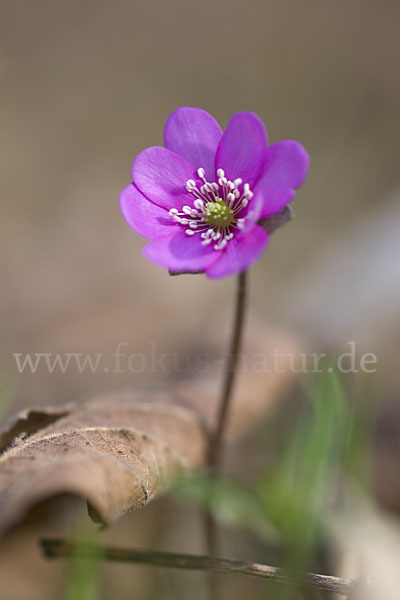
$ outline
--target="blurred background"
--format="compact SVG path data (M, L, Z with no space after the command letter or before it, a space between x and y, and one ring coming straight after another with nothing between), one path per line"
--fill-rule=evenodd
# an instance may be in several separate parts
M18 373L13 353L100 353L111 357L119 343L127 341L129 353L150 353L149 343L155 343L158 353L206 348L216 322L227 328L231 312L233 280L212 281L196 276L170 278L164 270L145 262L140 251L144 241L123 222L118 205L119 192L130 182L130 169L134 156L147 146L162 144L162 131L167 116L180 105L206 108L224 128L232 113L242 110L254 111L265 121L271 142L289 138L299 140L311 154L309 177L294 201L296 220L274 234L270 247L251 272L251 309L261 320L303 339L308 351L348 351L348 341L356 341L357 353L374 352L378 358L379 406L375 429L375 455L385 475L378 496L392 511L400 508L398 465L400 450L398 344L400 340L400 277L399 262L400 182L398 141L400 137L400 98L399 53L400 3L393 0L358 0L317 2L313 0L187 1L97 1L2 0L0 27L0 176L2 189L0 231L1 320L0 369L11 390L5 410L9 414L27 406L81 400L109 390L142 385L155 376L143 370L136 373L53 371L40 366L36 373ZM49 567L38 567L39 561L24 583L19 577L21 566L13 562L14 583L7 592L8 599L59 597L50 584L35 576L40 572L49 582ZM128 584L115 592L115 598L128 598L132 589ZM157 514L157 503L148 509L151 515ZM136 519L135 531L144 525ZM154 597L169 598L166 591Z

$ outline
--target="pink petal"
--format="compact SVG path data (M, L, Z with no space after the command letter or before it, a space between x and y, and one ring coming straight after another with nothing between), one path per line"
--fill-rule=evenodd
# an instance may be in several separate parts
M206 246L202 246L200 235L190 236L186 235L185 230L180 227L180 231L169 236L157 239L152 241L143 248L143 253L146 258L158 265L167 268L172 271L179 272L183 272L187 271L198 272L204 271L208 267L218 258L218 252L214 249L212 245Z
M295 194L294 190L301 186L306 176L309 166L309 158L307 152L298 142L289 140L276 143L267 148L265 156L266 161L263 175L255 189L256 196L261 195L263 202L263 208L261 214L261 218L268 217L282 210L293 198Z
M162 237L174 232L179 226L170 216L166 210L154 204L141 194L141 193L133 183L122 191L120 198L120 206L123 216L127 222L138 234L151 239Z
M222 135L222 131L216 120L208 113L201 109L186 107L181 107L174 111L169 117L166 123L164 131L164 137L165 147L179 155L191 164L196 170L200 167L205 169L207 179L210 181L215 181L215 156L218 145Z
M192 166L184 159L168 149L161 147L150 147L139 154L134 161L132 168L132 177L134 182L141 192L154 203L168 210L171 208L176 208L180 209L183 205L187 204L192 198L186 190L185 185L188 179L196 179L197 176Z
M216 262L206 269L206 273L207 277L214 279L225 277L245 270L260 257L268 243L269 237L268 233L259 225L255 225L252 230L247 233L247 235L240 238L235 238L228 243L224 250L220 251L221 255L217 262Z
M267 135L263 124L259 117L253 113L249 112L241 112L233 115L228 124L219 144L216 155L216 169L221 168L225 171L226 177L231 180L242 178L243 182L249 183L251 189L262 175L265 157L265 152L267 144Z

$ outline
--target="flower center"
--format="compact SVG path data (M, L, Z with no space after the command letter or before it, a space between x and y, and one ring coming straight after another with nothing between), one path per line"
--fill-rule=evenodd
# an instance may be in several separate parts
M227 204L221 198L217 197L215 201L209 202L204 206L204 212L206 216L206 221L209 225L213 227L217 227L226 228L230 226L234 218L234 213L231 207L227 206Z
M246 220L252 216L252 210L242 214L253 196L248 183L243 183L241 178L231 181L227 179L222 169L217 170L218 182L208 182L205 177L205 171L202 167L197 172L199 177L203 182L199 189L194 179L189 179L186 183L186 190L194 197L193 206L185 205L180 213L176 208L170 209L169 214L179 223L187 227L185 232L189 236L200 234L202 246L214 243L214 250L222 250L235 235L236 231L244 228Z

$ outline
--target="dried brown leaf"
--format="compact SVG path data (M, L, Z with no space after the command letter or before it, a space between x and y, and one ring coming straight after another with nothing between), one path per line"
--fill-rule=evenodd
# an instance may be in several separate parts
M181 406L139 402L131 393L113 397L109 396L72 408L56 421L26 438L19 437L0 459L0 532L19 519L33 505L45 498L62 493L73 493L86 498L91 508L103 522L110 522L122 514L145 504L156 492L165 487L166 483L181 468L193 469L201 465L204 460L206 436L203 424L194 412Z
M20 521L32 506L41 501L63 493L75 494L87 500L90 510L101 522L110 523L126 512L145 505L150 499L167 488L168 484L182 469L193 470L205 464L209 425L213 424L218 393L218 378L211 376L206 383L190 382L168 393L158 390L112 394L81 404L25 410L10 421L0 436L0 449L5 450L0 457L0 534ZM291 378L288 370L284 372L240 373L230 424L230 433L237 436L245 431L273 406L283 387ZM279 347L292 352L297 348L292 339L279 337Z

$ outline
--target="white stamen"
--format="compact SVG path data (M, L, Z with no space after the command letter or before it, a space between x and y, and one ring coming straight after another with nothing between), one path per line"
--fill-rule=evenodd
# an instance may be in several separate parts
M188 192L192 192L195 189L196 185L195 181L193 179L189 179L186 183L186 188Z
M244 229L246 220L252 216L250 210L245 217L239 218L242 210L247 207L254 194L251 191L248 183L244 183L242 193L239 189L243 182L241 178L237 178L232 181L228 180L223 169L217 169L218 181L208 182L206 178L205 169L201 167L197 169L197 174L203 183L198 188L195 179L188 179L185 185L187 192L193 194L193 206L187 205L182 207L181 212L174 207L168 211L173 220L180 224L188 227L185 231L189 237L200 233L201 244L205 246L214 243L214 250L223 250L230 240L234 238L234 229ZM214 225L210 225L209 219L213 223L216 216L221 220Z
M227 244L227 242L226 238L225 238L221 240L219 244L219 249L223 249Z
M194 201L194 205L197 209L202 210L204 208L204 204L203 200L199 199L197 199Z

